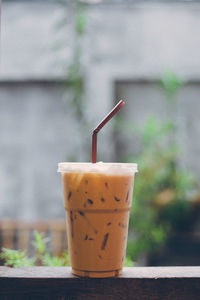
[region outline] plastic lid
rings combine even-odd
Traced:
[[[92,163],[66,162],[62,162],[58,164],[58,172],[67,173],[76,172],[80,172],[105,173],[112,174],[121,173],[125,173],[132,174],[138,172],[137,165],[136,163],[102,163],[104,162]]]

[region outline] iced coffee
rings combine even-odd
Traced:
[[[129,211],[132,203],[132,199],[134,175],[137,170],[136,164],[118,164],[98,163],[94,164],[86,163],[61,163],[58,168],[62,175],[64,194],[64,204],[67,216],[67,230],[68,244],[73,274],[88,277],[112,277],[120,274],[125,261],[129,216]]]

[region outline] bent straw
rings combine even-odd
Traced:
[[[104,126],[118,111],[125,103],[122,99],[112,110],[97,126],[93,131],[92,140],[92,163],[96,163],[97,157],[97,135],[98,133]]]

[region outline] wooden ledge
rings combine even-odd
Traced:
[[[91,279],[85,278],[79,278],[71,274],[71,268],[67,267],[32,267],[16,268],[0,267],[0,299],[3,300],[27,299],[31,300],[40,299],[53,299],[57,300],[66,299],[84,299],[88,300],[93,299],[101,299],[108,300],[121,299],[154,300],[159,299],[163,300],[167,299],[192,300],[200,299],[200,267],[144,267],[124,268],[124,272],[120,277],[112,278]]]
[[[127,267],[123,269],[123,275],[111,279],[118,280],[123,278],[136,279],[146,279],[181,278],[200,278],[200,267]],[[0,267],[0,280],[3,278],[27,278],[25,279],[32,278],[44,279],[56,278],[58,279],[61,278],[77,280],[75,279],[81,279],[71,273],[71,267],[26,267],[16,268],[4,267]],[[103,280],[108,280],[107,278]]]

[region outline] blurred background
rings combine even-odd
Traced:
[[[138,265],[200,265],[200,195],[199,191],[200,169],[200,162],[198,158],[200,151],[200,124],[199,120],[200,102],[200,1],[97,0],[83,1],[76,0],[34,1],[4,0],[2,5],[1,32],[0,109],[0,247],[33,251],[30,241],[34,236],[34,229],[44,233],[51,238],[48,247],[53,255],[60,255],[66,247],[65,222],[60,175],[57,172],[57,163],[63,161],[91,161],[91,132],[97,124],[121,98],[127,103],[117,116],[100,133],[98,139],[98,159],[107,162],[112,161],[135,162],[139,163],[139,172],[136,177],[133,204],[130,220],[127,258]]]

